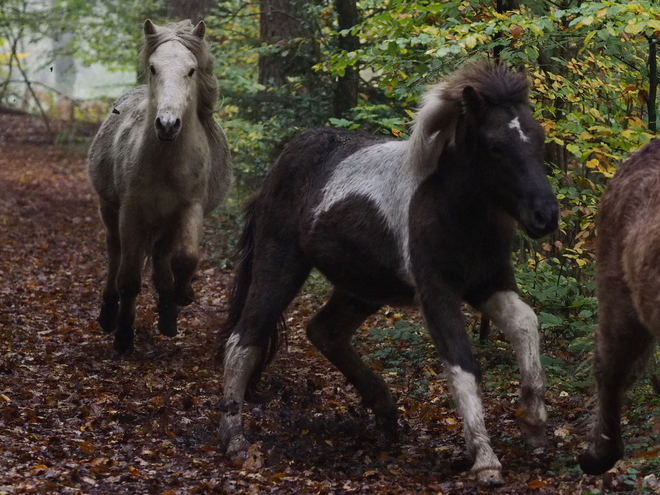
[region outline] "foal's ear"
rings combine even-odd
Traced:
[[[464,106],[467,111],[478,114],[483,108],[485,103],[482,97],[478,93],[472,86],[467,86],[463,88],[462,94]]]
[[[157,30],[157,26],[149,19],[147,19],[144,24],[144,34],[147,35],[152,35],[156,34]]]
[[[192,34],[200,38],[201,39],[203,39],[205,34],[205,25],[204,21],[199,21],[199,22],[194,28],[192,32]]]

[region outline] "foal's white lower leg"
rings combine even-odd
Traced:
[[[490,444],[489,437],[485,427],[484,414],[480,388],[476,378],[473,374],[456,365],[451,365],[445,362],[445,374],[463,420],[464,435],[468,452],[474,463],[472,469],[481,484],[492,485],[499,485],[504,483],[501,473],[502,467]]]
[[[240,334],[234,332],[226,343],[224,374],[223,412],[220,423],[220,432],[221,440],[226,447],[227,455],[233,460],[243,460],[250,445],[244,435],[242,423],[242,414],[244,398],[248,382],[257,364],[261,354],[260,348],[253,346],[239,346]]]
[[[545,395],[545,376],[540,361],[538,322],[536,315],[530,307],[522,301],[514,291],[504,291],[495,293],[481,308],[504,333],[514,350],[520,370],[522,382],[521,389],[521,407],[517,414],[522,432],[529,444],[534,447],[543,445],[546,441],[545,426],[547,419],[547,414],[544,401]]]

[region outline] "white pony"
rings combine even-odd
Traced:
[[[232,180],[230,155],[225,135],[212,116],[219,92],[213,69],[213,60],[205,40],[205,24],[201,22],[194,26],[188,20],[159,27],[148,19],[144,24],[144,40],[141,56],[148,82],[128,92],[117,100],[94,140],[89,153],[88,171],[91,183],[99,197],[100,213],[107,230],[108,272],[99,319],[100,325],[105,332],[115,331],[114,348],[117,353],[127,353],[133,349],[133,324],[135,316],[135,301],[141,286],[142,269],[147,255],[153,258],[153,281],[158,294],[158,328],[166,336],[176,336],[178,305],[188,305],[195,299],[191,281],[199,259],[199,245],[204,215],[212,211],[224,198]]]

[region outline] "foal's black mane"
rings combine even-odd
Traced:
[[[528,96],[529,82],[526,73],[522,71],[518,72],[513,71],[503,64],[494,64],[483,62],[475,64],[469,64],[446,78],[439,85],[442,89],[443,96],[449,100],[458,101],[462,100],[464,87],[471,87],[488,103],[495,105],[511,105],[528,103]]]

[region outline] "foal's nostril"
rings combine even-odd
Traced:
[[[181,119],[179,118],[177,118],[175,122],[172,130],[174,131],[172,132],[177,132],[180,130],[181,126]]]
[[[164,127],[160,118],[161,117],[157,117],[155,123],[156,129],[160,131],[164,131]]]
[[[548,215],[543,211],[539,210],[536,210],[533,214],[533,221],[537,227],[545,227],[550,219]]]

